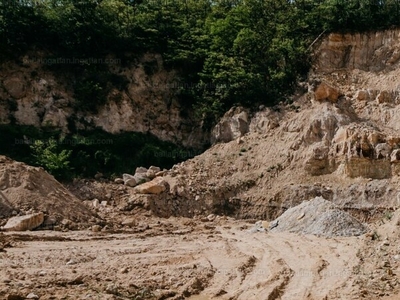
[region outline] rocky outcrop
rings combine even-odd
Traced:
[[[391,177],[391,165],[389,160],[373,160],[362,158],[351,157],[351,158],[347,160],[345,164],[346,170],[346,175],[353,178],[360,177],[366,178],[381,179],[387,178]]]
[[[177,81],[178,75],[175,71],[165,69],[161,55],[155,54],[146,54],[129,66],[125,66],[117,61],[109,66],[109,72],[127,83],[125,88],[112,88],[107,98],[107,103],[96,112],[78,111],[74,109],[76,101],[70,82],[65,82],[63,75],[52,72],[40,64],[40,53],[31,53],[22,58],[23,67],[17,62],[7,62],[3,64],[0,73],[0,124],[8,123],[14,119],[18,125],[32,125],[38,127],[56,127],[64,132],[68,132],[71,125],[80,130],[99,128],[111,133],[119,133],[125,131],[150,133],[162,140],[173,142],[188,147],[199,149],[209,142],[209,133],[202,129],[200,121],[196,119],[191,108],[184,107],[179,103],[177,95],[180,87]]]
[[[390,30],[356,34],[343,34],[333,33],[323,39],[317,50],[314,65],[313,65],[315,72],[322,73],[326,73],[333,72],[340,69],[359,69],[365,71],[378,72],[387,69],[394,69],[400,64],[400,30],[396,29]]]
[[[279,126],[280,121],[282,117],[282,114],[270,108],[264,108],[260,111],[255,113],[253,117],[251,119],[249,127],[249,131],[252,132],[265,133]]]
[[[249,131],[249,115],[248,111],[241,107],[233,107],[224,115],[212,131],[211,138],[211,143],[224,142],[228,142],[233,140],[243,135]]]
[[[8,231],[28,231],[36,228],[42,224],[44,220],[44,216],[42,212],[39,213],[31,214],[23,216],[11,217],[3,228],[3,230]]]

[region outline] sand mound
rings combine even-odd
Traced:
[[[49,174],[41,168],[29,166],[20,162],[16,162],[4,156],[0,156],[0,218],[6,218],[10,217],[13,211],[24,214],[29,211],[40,211],[45,213],[46,219],[55,224],[59,223],[62,219],[67,219],[80,224],[86,223],[89,219],[93,217],[93,213],[78,199],[74,196]]]
[[[306,201],[299,205],[289,209],[273,222],[271,224],[271,231],[287,231],[296,233],[320,235],[325,237],[344,236],[355,236],[363,234],[367,231],[367,227],[345,212],[342,211],[331,202],[326,200],[321,197],[317,197],[309,201]]]

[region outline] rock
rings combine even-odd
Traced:
[[[156,174],[157,172],[153,170],[149,169],[148,171],[147,169],[146,176],[146,177],[150,179],[154,179],[156,176]]]
[[[392,102],[393,98],[392,97],[388,91],[381,91],[378,95],[376,99],[377,103],[388,103]]]
[[[124,274],[128,273],[129,269],[127,267],[123,267],[120,271],[120,273]]]
[[[133,178],[135,179],[136,183],[136,185],[140,185],[144,183],[149,181],[149,178],[146,176],[147,172],[146,170],[146,173],[135,173],[135,174]]]
[[[102,201],[100,205],[104,207],[106,207],[108,204],[108,202],[106,201]]]
[[[14,77],[13,78],[9,78],[5,80],[4,79],[3,85],[5,89],[12,98],[16,99],[20,99],[26,96],[26,90],[25,86],[23,82],[20,78]]]
[[[228,142],[233,140],[245,134],[249,131],[249,118],[247,110],[241,107],[233,107],[224,115],[212,131],[211,137],[211,141],[213,144],[219,142]]]
[[[121,178],[115,178],[114,181],[114,183],[119,184],[124,184],[124,180]]]
[[[355,95],[355,99],[357,99],[359,101],[368,101],[370,97],[369,98],[369,94],[368,91],[364,90],[361,90],[357,91]]]
[[[211,214],[207,216],[207,219],[210,221],[214,221],[216,217],[214,214]]]
[[[161,172],[157,172],[156,175],[155,173],[156,177],[160,177],[164,176],[167,172],[168,171],[159,171]]]
[[[26,299],[39,299],[39,296],[33,293],[29,293],[26,297]]]
[[[96,180],[102,179],[101,178],[105,175],[101,174],[103,173],[97,172],[94,177]]]
[[[68,265],[74,265],[78,263],[72,259],[70,260],[65,264]]]
[[[129,174],[123,174],[123,181],[124,185],[132,187],[135,187],[137,184],[137,182],[134,176]]]
[[[380,143],[375,146],[375,154],[377,159],[388,158],[391,152],[391,149],[389,145],[385,143]]]
[[[385,268],[390,267],[390,262],[388,261],[384,261],[382,264],[383,267]]]
[[[64,227],[64,228],[73,230],[74,229],[77,227],[77,224],[74,222],[68,219],[63,219],[61,222],[61,223]]]
[[[98,199],[94,199],[92,203],[92,204],[94,208],[98,208],[100,205],[100,201]]]
[[[268,230],[269,226],[270,226],[270,222],[266,221],[262,221],[262,223],[261,223],[263,228],[266,230]]]
[[[399,162],[400,160],[400,149],[397,149],[393,151],[390,156],[390,161],[393,162]]]
[[[103,228],[99,225],[93,225],[91,228],[92,231],[95,232],[100,232],[102,229]]]
[[[46,276],[47,274],[48,273],[44,271],[40,271],[42,272],[39,272],[39,276]]]
[[[162,170],[158,167],[154,166],[150,166],[148,170],[152,171],[156,173],[161,171]]]
[[[328,156],[329,150],[329,148],[325,146],[317,145],[312,148],[312,152],[310,156],[306,161],[304,167],[304,168],[309,174],[314,176],[319,175],[330,173]]]
[[[137,191],[142,194],[159,194],[165,191],[166,189],[166,183],[163,178],[159,177],[156,177],[156,178],[149,182],[144,183],[140,185],[135,188],[136,190]]]
[[[251,119],[249,127],[249,131],[252,132],[265,133],[277,127],[279,127],[279,123],[281,118],[281,113],[269,108],[266,109],[262,111],[254,113],[256,114],[251,118]]]
[[[23,216],[14,217],[10,218],[6,224],[3,228],[6,231],[24,231],[31,230],[39,226],[43,223],[44,219],[44,215],[41,211],[40,213],[31,214]]]
[[[76,285],[83,284],[84,282],[85,277],[82,275],[78,275],[78,276],[74,278],[74,279],[69,282],[70,285]]]
[[[136,223],[136,222],[134,218],[127,218],[121,222],[122,227],[123,226],[127,226],[131,227],[137,224]]]
[[[149,169],[147,169],[143,167],[137,167],[135,171],[135,175],[138,174],[146,174],[148,170]]]
[[[318,86],[314,92],[314,99],[319,102],[327,100],[333,103],[337,102],[340,95],[338,89],[331,86],[324,82],[323,82],[318,85]]]

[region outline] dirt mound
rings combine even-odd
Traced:
[[[68,219],[79,224],[83,224],[87,222],[93,217],[93,213],[48,173],[41,168],[32,167],[22,163],[14,161],[4,156],[0,156],[0,218],[5,218],[10,217],[13,211],[23,214],[27,212],[31,212],[40,211],[45,213],[47,225],[56,224],[64,219]]]
[[[345,212],[341,211],[338,207],[331,202],[326,200],[321,197],[316,197],[316,198],[289,209],[272,223],[271,224],[271,231],[281,232],[283,231],[287,231],[295,233],[312,234],[326,237],[343,236],[357,236],[367,232],[367,227]]]

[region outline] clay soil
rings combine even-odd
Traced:
[[[383,290],[363,290],[360,267],[365,259],[359,255],[364,252],[367,236],[327,239],[314,236],[288,233],[253,232],[254,222],[221,217],[211,222],[203,222],[199,219],[175,218],[163,219],[151,217],[142,219],[135,228],[118,232],[71,231],[67,232],[47,231],[38,231],[19,233],[4,233],[1,237],[4,248],[0,254],[0,299],[22,299],[32,293],[43,299],[328,299],[377,299],[394,293]],[[374,249],[370,244],[367,249]]]

